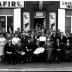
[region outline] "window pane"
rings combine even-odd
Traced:
[[[0,16],[0,29],[4,34],[6,31],[6,17],[4,16]]]
[[[67,32],[71,33],[71,17],[66,17],[65,20],[65,32]]]
[[[13,32],[13,16],[7,16],[7,31],[8,33]]]

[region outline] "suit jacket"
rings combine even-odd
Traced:
[[[69,36],[70,37],[66,37],[66,42],[67,40],[68,38],[71,44],[72,41],[72,38]]]
[[[5,52],[10,52],[15,53],[15,48],[13,44],[9,45],[8,42],[6,45],[5,43],[4,50],[5,55],[7,53]]]
[[[32,52],[37,48],[38,48],[37,44],[33,42],[31,42],[27,44],[27,49],[32,51]]]
[[[70,50],[68,51],[72,50],[72,46],[70,42],[68,46],[66,42],[65,46],[65,50],[67,51]]]
[[[52,34],[51,36],[51,41],[52,39],[53,43],[56,43],[57,38],[60,38],[57,36],[54,37]]]
[[[58,43],[55,43],[53,46],[53,47],[55,50],[60,49],[62,50],[60,51],[64,50],[64,44],[59,43],[59,46]]]
[[[61,38],[60,36],[60,42],[62,43],[66,43],[66,37],[64,36]]]
[[[15,46],[15,51],[18,52],[22,52],[20,51],[26,52],[26,49],[21,43],[20,47],[17,43]]]

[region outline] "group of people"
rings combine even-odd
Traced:
[[[8,33],[4,34],[1,33],[0,36],[0,62],[8,63],[11,64],[26,63],[42,61],[49,62],[49,63],[56,62],[60,62],[64,61],[62,62],[72,61],[72,39],[70,35],[69,34],[69,33],[64,34],[64,33],[59,31],[57,32],[53,30],[47,31],[43,29],[40,30],[39,28],[38,30],[34,30],[27,32],[21,31],[23,32],[15,32],[15,34],[11,33],[13,34]]]

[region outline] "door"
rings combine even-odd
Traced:
[[[12,33],[14,29],[13,28],[13,16],[7,16],[7,31],[8,33]]]
[[[38,26],[40,28],[44,28],[44,18],[35,18],[34,21],[34,27]]]

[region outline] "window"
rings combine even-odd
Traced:
[[[13,33],[13,15],[0,15],[0,29],[2,32],[3,33],[12,31]]]
[[[71,33],[72,23],[72,10],[68,9],[70,10],[67,9],[65,13],[65,32]]]
[[[71,33],[71,17],[66,17],[65,20],[65,32]]]

